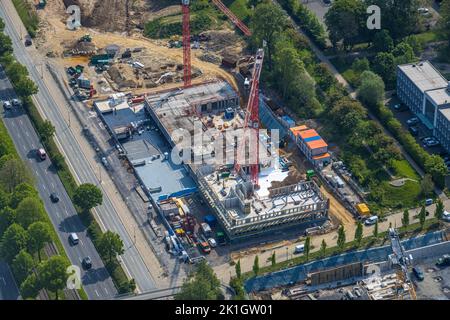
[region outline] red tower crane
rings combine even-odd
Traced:
[[[190,34],[190,11],[189,7],[190,1],[188,0],[182,0],[182,10],[183,16],[182,20],[183,36],[183,54],[184,88],[187,88],[191,86],[191,57]]]
[[[252,33],[246,25],[230,10],[219,0],[212,0],[212,1],[229,19],[247,36],[251,36]]]
[[[258,187],[259,163],[259,130],[260,126],[259,117],[259,83],[264,57],[264,49],[258,49],[257,52],[252,77],[252,81],[251,86],[244,124],[244,138],[241,143],[241,151],[240,155],[245,158],[246,157],[245,148],[249,138],[249,133],[256,137],[255,141],[250,141],[256,143],[256,146],[249,146],[249,159],[257,159],[255,163],[250,163],[249,171],[252,184]],[[235,167],[239,173],[242,163],[241,165],[237,160]],[[251,152],[256,152],[255,157],[253,158]],[[256,130],[250,133],[249,130]]]

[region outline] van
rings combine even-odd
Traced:
[[[76,233],[71,233],[69,236],[69,240],[71,244],[76,245],[79,243],[79,239]]]
[[[367,227],[368,226],[376,224],[377,220],[378,222],[378,217],[376,216],[372,216],[368,218],[367,218],[364,223]]]
[[[37,151],[37,155],[38,159],[40,159],[42,161],[46,160],[46,155],[47,157],[45,150],[43,148],[39,148]]]
[[[304,252],[304,245],[297,245],[294,250],[294,254],[299,254]]]
[[[433,199],[426,199],[425,201],[425,205],[428,206],[433,204]]]

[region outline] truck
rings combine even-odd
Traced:
[[[39,148],[37,151],[37,155],[38,159],[41,159],[39,160],[43,161],[45,160],[47,155],[46,154],[45,150],[43,148]]]
[[[204,237],[211,237],[212,235],[212,230],[208,223],[204,223],[206,222],[202,223],[201,224],[201,229],[202,233],[206,236]]]

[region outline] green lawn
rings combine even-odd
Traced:
[[[397,177],[405,178],[409,178],[415,180],[420,181],[420,177],[417,173],[407,161],[403,159],[404,160],[394,160],[393,163],[394,170]]]
[[[26,0],[12,0],[13,3],[18,13],[28,32],[30,36],[34,38],[38,29],[39,20],[37,15],[33,10],[31,6]]]

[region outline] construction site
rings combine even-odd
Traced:
[[[447,299],[449,291],[447,282],[444,278],[449,271],[445,268],[437,267],[436,260],[447,252],[450,244],[446,239],[439,238],[438,243],[432,245],[406,250],[404,245],[400,241],[397,231],[391,227],[389,231],[390,246],[376,250],[378,256],[371,259],[354,256],[358,254],[350,253],[345,258],[331,261],[324,260],[312,262],[308,265],[294,267],[299,270],[295,274],[301,274],[302,280],[297,282],[291,281],[285,286],[251,293],[252,298],[257,299],[288,300],[394,300]],[[341,263],[346,260],[355,262],[349,263]]]
[[[43,32],[36,38],[36,46],[51,59],[52,67],[63,69],[67,76],[66,85],[72,88],[74,96],[97,114],[117,145],[120,157],[126,161],[127,171],[135,175],[141,185],[135,189],[144,201],[149,204],[149,221],[158,237],[164,238],[169,251],[185,260],[195,261],[199,251],[205,254],[217,245],[227,242],[238,243],[288,230],[296,237],[305,234],[323,234],[337,228],[338,224],[354,225],[354,216],[322,184],[314,169],[330,162],[329,146],[315,131],[303,125],[299,126],[287,115],[275,114],[270,99],[260,95],[259,81],[264,60],[264,49],[255,52],[245,51],[245,38],[252,33],[221,1],[212,1],[213,6],[229,20],[225,25],[191,35],[189,1],[173,1],[165,5],[157,1],[68,1],[48,1],[44,10],[39,10]],[[143,36],[142,31],[145,20],[176,16],[182,20],[182,35],[159,39],[151,39]],[[80,5],[83,17],[79,28],[68,30],[65,24],[66,9],[73,4]],[[180,135],[187,134],[194,136],[199,130],[206,139],[186,152],[179,151]],[[113,7],[119,15],[114,26],[108,23],[107,14]],[[284,149],[285,139],[292,139],[296,144],[289,151]],[[167,231],[163,232],[153,222],[158,215]],[[193,210],[189,203],[195,198],[203,210]],[[236,161],[237,155],[244,155],[244,162]],[[183,155],[181,162],[173,158]],[[189,154],[192,161],[184,161]]]

